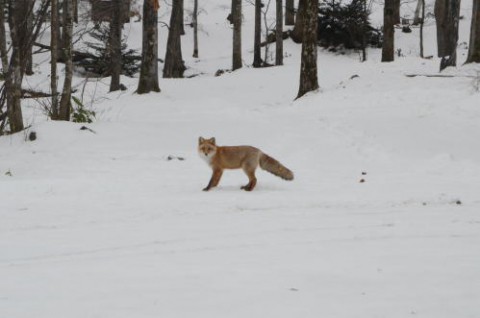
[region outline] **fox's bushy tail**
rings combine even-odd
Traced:
[[[260,156],[259,161],[260,167],[265,170],[285,180],[289,180],[289,181],[294,179],[294,175],[293,172],[281,164],[280,162],[273,158],[263,153]]]

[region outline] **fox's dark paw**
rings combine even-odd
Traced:
[[[247,191],[252,191],[253,189],[253,188],[247,185],[246,186],[242,186],[241,189]]]
[[[201,190],[203,191],[208,191],[211,189],[207,187],[206,187]]]

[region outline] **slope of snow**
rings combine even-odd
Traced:
[[[230,29],[224,20],[229,6],[206,3],[202,17],[201,59],[191,59],[191,33],[188,29],[182,43],[189,74],[202,74],[190,79],[160,80],[161,94],[135,95],[137,79],[121,78],[128,91],[107,94],[109,80],[91,81],[85,86],[84,103],[97,112],[97,122],[88,125],[46,121],[38,104],[26,104],[26,122],[33,125],[27,132],[0,138],[0,317],[363,317],[480,317],[480,248],[480,202],[479,95],[470,76],[478,72],[478,64],[448,70],[455,78],[408,77],[404,74],[433,74],[438,71],[439,59],[421,60],[416,56],[417,30],[408,35],[397,32],[397,44],[406,55],[389,64],[379,63],[379,50],[369,50],[369,61],[359,64],[357,55],[334,55],[321,51],[318,57],[320,90],[295,101],[299,75],[299,46],[285,41],[285,66],[262,69],[250,69],[253,8],[245,7],[244,50],[245,68],[214,78],[215,70],[230,68]],[[247,180],[241,171],[226,171],[218,188],[208,192],[201,191],[211,177],[209,169],[196,152],[198,136],[215,136],[220,145],[250,144],[260,148],[295,171],[295,180],[289,183],[258,170],[258,187],[250,194],[239,189]],[[141,24],[131,22],[128,41],[138,48]],[[44,78],[33,77],[27,83],[49,90]],[[468,39],[468,19],[461,21],[461,40]],[[37,141],[25,141],[29,131],[37,132]],[[434,41],[429,41],[426,55],[434,55]],[[429,39],[436,33],[432,24],[425,31]],[[36,67],[48,74],[48,62]],[[459,48],[459,65],[466,49]],[[75,78],[81,91],[84,78]],[[37,60],[48,61],[46,54]],[[165,44],[165,30],[160,35]]]

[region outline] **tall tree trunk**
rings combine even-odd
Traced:
[[[230,23],[232,26],[234,23],[234,21],[233,20],[235,15],[236,3],[237,0],[231,0],[231,10],[230,14],[227,18],[227,19]]]
[[[170,26],[168,36],[165,60],[163,71],[163,78],[182,78],[184,72],[186,68],[182,57],[181,44],[181,38],[182,16],[181,12],[182,8],[181,3],[184,0],[173,0],[172,5],[171,17],[170,22]]]
[[[362,62],[365,62],[367,59],[367,41],[368,21],[368,17],[367,0],[362,0],[362,26],[361,24],[362,40],[361,46],[362,54]]]
[[[390,62],[394,60],[394,0],[385,0],[384,11],[384,39],[382,49],[382,62]]]
[[[262,67],[261,50],[261,45],[260,47],[261,39],[261,12],[262,4],[261,0],[255,0],[255,21],[254,42],[254,54],[253,67]]]
[[[33,69],[33,47],[31,46],[25,51],[26,57],[25,55],[26,61],[26,67],[25,74],[28,75],[32,75],[34,74]],[[34,17],[33,10],[33,4],[32,7],[32,11],[31,13],[27,15],[27,30],[33,30]]]
[[[440,71],[449,66],[456,66],[456,54],[458,38],[458,31],[460,7],[460,0],[437,0],[435,3],[435,14],[437,29],[437,34],[438,56],[441,57],[440,67]]]
[[[66,46],[68,46],[67,39],[68,35],[64,34],[68,31],[66,31],[67,25],[67,17],[69,9],[69,5],[71,5],[71,0],[62,0],[62,17],[61,21],[62,21],[61,27],[62,25],[61,42],[60,48],[62,53],[60,57],[62,62],[65,62],[67,57],[64,55]]]
[[[12,53],[5,82],[7,106],[7,114],[11,132],[14,133],[24,129],[21,105],[21,87],[27,64],[27,53],[31,48],[40,31],[45,18],[47,9],[49,5],[49,0],[42,1],[34,24],[27,23],[29,15],[33,14],[33,10],[35,2],[32,0],[9,0],[8,4],[10,35],[12,46]]]
[[[57,81],[57,71],[58,49],[58,0],[51,0],[51,37],[50,41],[51,49],[51,68],[50,81],[52,98],[51,101],[51,117],[54,121],[59,118],[58,100],[57,92],[58,94]]]
[[[417,0],[417,4],[414,13],[413,25],[419,25],[421,22],[421,16],[422,4],[422,0]]]
[[[232,70],[238,69],[242,67],[241,36],[242,12],[242,0],[234,0],[234,8],[233,10],[234,14],[232,18],[234,26],[233,33],[233,44],[232,65]]]
[[[56,35],[57,33],[57,52],[58,50],[57,57],[57,62],[62,62],[64,61],[63,56],[63,35],[62,37],[63,28],[62,26],[64,22],[63,15],[61,15],[61,9],[63,6],[63,1],[66,1],[64,0],[58,0],[57,5],[57,18],[58,16],[57,30]]]
[[[179,17],[180,23],[180,33],[181,35],[185,35],[184,22],[184,0],[179,0],[179,6],[180,6],[179,10],[180,18]]]
[[[111,77],[110,88],[110,92],[120,90],[120,79],[122,68],[122,55],[121,48],[123,17],[123,0],[114,0],[114,9],[112,19],[110,23],[110,58],[111,56],[110,63]]]
[[[7,114],[11,133],[15,133],[24,129],[23,118],[21,106],[21,86],[23,79],[23,73],[21,63],[21,52],[24,39],[21,29],[25,22],[24,8],[21,7],[26,3],[16,0],[9,0],[9,17],[10,35],[12,43],[12,53],[8,72],[6,80],[7,98]]]
[[[70,121],[71,105],[72,80],[73,78],[73,63],[72,59],[73,43],[73,11],[72,0],[64,0],[64,8],[63,34],[64,46],[63,51],[63,55],[65,59],[65,76],[59,108],[59,120]]]
[[[142,42],[142,58],[140,75],[138,88],[136,93],[141,94],[148,93],[152,91],[156,92],[160,92],[158,81],[158,23],[157,11],[159,7],[158,0],[145,0],[143,6],[143,19]]]
[[[480,63],[480,0],[473,0],[472,16],[471,25],[470,38],[468,54],[467,58],[466,63]]]
[[[305,0],[305,10],[303,10],[304,15],[303,17],[305,24],[305,28],[303,34],[301,60],[300,83],[297,98],[301,97],[308,92],[313,91],[319,88],[317,74],[317,42],[318,0]]]
[[[194,0],[194,5],[192,21],[194,32],[193,31],[194,43],[193,56],[194,58],[198,58],[199,54],[198,56],[198,0]]]
[[[266,8],[262,10],[261,11],[263,17],[263,21],[265,30],[265,36],[264,40],[266,44],[264,47],[264,58],[262,62],[264,62],[262,64],[263,66],[268,65],[267,60],[268,62],[269,52],[269,37],[268,37],[270,29],[269,28],[268,15],[269,7],[271,2],[272,1],[268,0]],[[263,8],[263,3],[262,6]]]
[[[73,10],[73,21],[74,23],[78,23],[78,0],[72,0]]]
[[[399,0],[394,0],[393,14],[393,18],[394,24],[399,24],[400,22],[400,11],[401,1]]]
[[[283,9],[282,0],[276,0],[276,46],[275,65],[283,65]]]
[[[306,6],[306,1],[308,0],[299,0],[298,6],[296,14],[294,29],[292,31],[290,35],[292,39],[295,43],[302,43],[303,39],[303,35],[305,26],[304,17],[304,13]]]
[[[5,11],[5,0],[0,0],[0,12],[3,14],[0,14],[0,51],[2,66],[2,72],[4,76],[5,77],[8,71],[9,66],[8,63],[7,40],[5,25],[4,13]]]
[[[286,0],[285,17],[285,25],[290,26],[295,24],[295,17],[294,0]]]
[[[419,0],[419,3],[421,3],[421,8],[420,27],[420,31],[419,29],[420,35],[420,57],[423,58],[424,58],[424,35],[423,31],[424,29],[425,11],[425,0]]]

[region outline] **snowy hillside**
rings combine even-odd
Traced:
[[[188,75],[200,74],[190,79],[172,80],[160,79],[161,94],[136,95],[137,79],[121,78],[128,91],[107,94],[109,79],[88,82],[82,97],[87,107],[97,112],[97,120],[90,125],[47,121],[39,105],[33,102],[24,106],[29,131],[0,139],[0,318],[164,317],[313,317],[390,317],[469,318],[480,317],[480,147],[480,94],[474,77],[480,70],[479,65],[460,66],[445,72],[455,77],[410,77],[406,74],[437,74],[439,59],[418,59],[418,29],[411,34],[396,33],[396,45],[405,54],[393,63],[380,64],[380,50],[369,50],[367,63],[360,63],[358,54],[340,55],[319,51],[319,91],[294,102],[298,87],[300,47],[289,40],[285,41],[285,66],[260,69],[251,69],[253,38],[253,7],[246,6],[243,34],[244,68],[218,77],[212,75],[219,69],[231,68],[231,30],[225,20],[229,5],[208,1],[203,4],[199,59],[191,59],[192,45],[191,29],[181,40]],[[220,145],[252,144],[282,162],[295,173],[295,181],[287,182],[260,170],[257,174],[259,184],[250,194],[239,188],[248,181],[241,171],[226,171],[218,188],[203,193],[212,171],[197,155],[198,136],[215,137]],[[26,85],[48,91],[49,54],[35,56],[39,75],[27,79]],[[468,42],[471,3],[463,3],[460,42]],[[130,45],[139,48],[141,41],[141,23],[131,22],[126,28]],[[435,23],[426,26],[426,55],[435,55]],[[164,57],[167,29],[161,27],[160,57]],[[458,47],[459,65],[465,60],[465,46]],[[168,21],[168,6],[163,5],[159,16]],[[77,77],[74,81],[81,93],[85,78]],[[37,132],[37,141],[26,141],[30,131]]]

